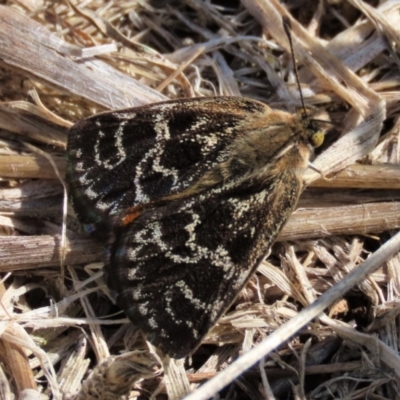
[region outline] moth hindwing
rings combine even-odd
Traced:
[[[118,303],[133,323],[147,335],[147,339],[173,357],[183,357],[195,350],[208,331],[232,302],[260,263],[295,207],[302,188],[302,170],[307,167],[312,148],[321,142],[321,134],[302,116],[272,109],[259,101],[236,97],[215,97],[177,100],[99,114],[79,122],[69,131],[67,179],[76,213],[85,226],[111,241],[106,268],[106,280]]]

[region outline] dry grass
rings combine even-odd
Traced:
[[[314,164],[327,178],[311,170],[304,176],[309,186],[269,257],[192,357],[184,361],[169,360],[152,347],[115,307],[100,275],[103,245],[80,233],[71,209],[67,221],[67,242],[62,243],[63,187],[58,176],[64,176],[67,129],[74,121],[100,111],[189,96],[242,95],[265,101],[272,106],[292,111],[300,105],[280,16],[289,12],[275,0],[248,0],[218,3],[196,0],[161,2],[123,0],[115,2],[94,1],[60,2],[41,0],[14,0],[0,7],[1,104],[0,109],[0,270],[2,274],[0,320],[0,398],[64,399],[179,398],[213,376],[288,320],[359,265],[400,227],[399,107],[400,65],[399,53],[400,17],[398,2],[389,1],[377,8],[357,0],[339,1],[290,1],[295,48],[306,104],[326,112],[335,125]],[[221,395],[226,398],[260,399],[272,391],[276,398],[396,398],[400,379],[399,336],[400,258],[397,254],[300,332],[268,357],[263,365],[247,371]]]

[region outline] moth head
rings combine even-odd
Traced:
[[[320,118],[315,118],[314,114],[312,118],[307,115],[303,109],[301,117],[301,122],[305,130],[308,142],[314,148],[320,147],[324,143],[326,129],[325,129],[320,125],[325,124],[329,124],[331,123],[326,113],[323,113],[322,119]],[[321,117],[321,112],[319,112],[318,117]]]

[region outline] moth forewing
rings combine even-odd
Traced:
[[[195,182],[216,162],[217,155],[229,145],[243,121],[250,119],[252,115],[263,114],[269,107],[260,102],[249,99],[233,97],[215,97],[174,100],[128,109],[102,113],[77,122],[69,131],[68,136],[66,177],[75,210],[81,222],[90,229],[109,228],[109,217],[136,205],[150,202],[181,191]]]

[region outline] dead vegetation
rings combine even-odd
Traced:
[[[14,0],[0,6],[0,129],[0,255],[1,285],[0,398],[59,399],[180,398],[214,376],[338,282],[377,250],[400,226],[399,108],[400,66],[400,6],[398,1],[288,1],[285,6],[276,0],[208,1],[78,1]],[[326,176],[308,170],[305,177],[309,186],[269,256],[229,310],[190,359],[183,361],[167,360],[142,337],[114,305],[101,277],[102,244],[79,232],[79,226],[70,208],[63,243],[64,157],[68,127],[77,120],[103,110],[130,107],[169,98],[223,95],[239,95],[259,99],[274,107],[293,111],[300,105],[281,17],[291,12],[295,52],[300,68],[300,79],[307,106],[326,112],[334,125],[313,164]],[[399,337],[400,258],[397,254],[353,289],[259,365],[247,371],[220,395],[224,398],[293,398],[397,398],[400,378]]]

